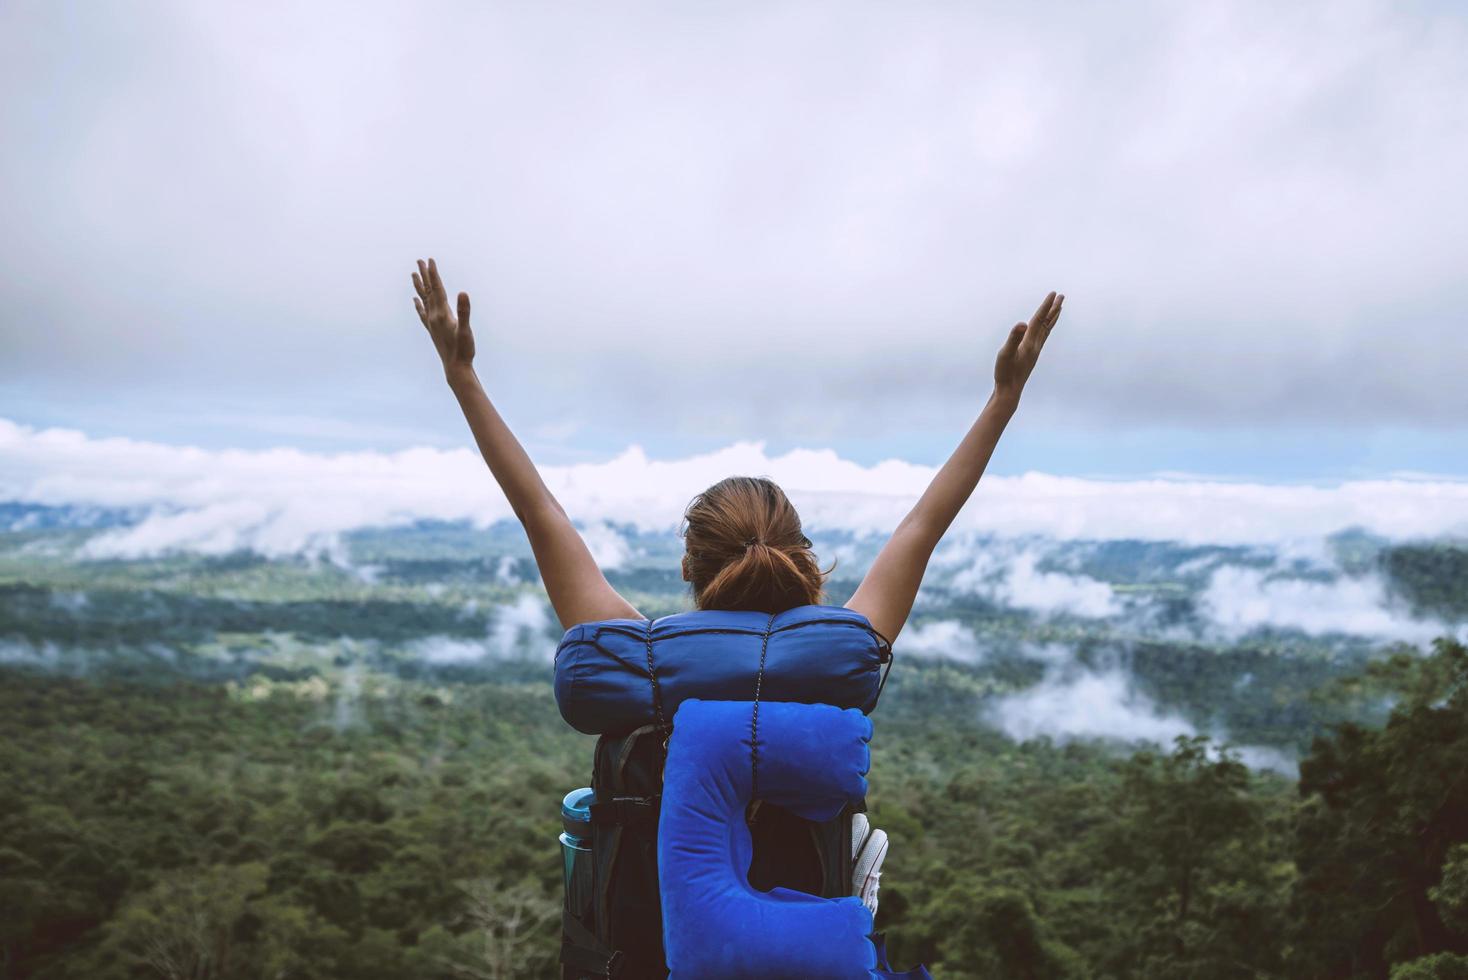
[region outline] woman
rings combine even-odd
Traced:
[[[413,274],[417,311],[441,358],[448,383],[459,400],[481,452],[528,535],[546,589],[564,630],[587,621],[646,618],[610,586],[572,523],[485,394],[472,368],[475,351],[468,293],[458,293],[456,317],[432,257]],[[822,603],[827,572],[820,571],[796,511],[780,488],[769,479],[731,476],[696,496],[685,512],[683,579],[689,582],[697,609],[759,610],[772,614],[803,605]],[[908,617],[931,553],[977,484],[1058,316],[1065,297],[1050,292],[1028,322],[1013,325],[995,364],[993,393],[967,435],[884,546],[846,606],[862,614],[891,647]],[[778,883],[812,892],[820,867],[804,878],[798,872],[797,850],[784,850],[781,841],[807,839],[804,831],[783,832],[777,807],[761,833],[749,879],[763,890]],[[887,851],[887,834],[870,826],[864,813],[850,814],[852,890],[875,916],[881,867]],[[661,976],[663,961],[650,959],[641,965]]]
[[[413,274],[418,315],[438,351],[448,384],[458,399],[481,452],[528,535],[548,596],[564,630],[585,622],[616,618],[645,618],[608,583],[580,535],[482,389],[472,366],[475,350],[468,293],[458,293],[456,317],[432,257]],[[794,508],[779,488],[769,480],[732,477],[698,495],[683,516],[688,525],[682,578],[690,582],[696,608],[756,609],[772,612],[821,601],[826,574],[820,571]],[[1065,296],[1050,292],[1029,321],[1013,325],[996,359],[993,392],[968,433],[879,553],[846,607],[861,612],[884,638],[894,642],[909,615],[931,553],[976,486],[1060,313]]]

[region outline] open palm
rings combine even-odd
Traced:
[[[417,294],[414,304],[421,321],[429,333],[447,372],[471,367],[475,352],[474,338],[470,326],[470,301],[467,292],[459,292],[457,299],[457,319],[450,309],[445,289],[433,259],[417,261],[419,270],[411,276]]]
[[[1065,296],[1052,291],[1046,297],[1029,322],[1016,323],[1012,328],[996,360],[994,377],[996,390],[1016,395],[1021,391],[1033,370],[1043,346],[1059,317]]]

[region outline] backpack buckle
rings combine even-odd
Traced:
[[[632,826],[648,825],[656,823],[660,812],[660,794],[646,796],[618,796],[606,801],[594,801],[589,808],[592,824]]]

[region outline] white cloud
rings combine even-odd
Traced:
[[[496,567],[495,578],[497,582],[507,585],[515,585],[518,581],[516,570],[516,561],[512,556],[506,555],[501,557]]]
[[[511,659],[524,656],[542,658],[553,653],[561,634],[553,631],[549,607],[543,598],[534,593],[522,592],[512,603],[495,607],[487,636],[477,639],[435,635],[419,638],[408,645],[407,652],[414,657],[433,664],[469,663],[487,659]]]
[[[553,656],[554,642],[547,643],[551,628],[550,608],[545,600],[534,593],[524,592],[519,595],[513,604],[498,607],[490,631],[490,646],[497,656],[506,657],[526,650],[544,652],[549,650]],[[558,631],[553,640],[560,640]]]
[[[926,658],[945,659],[969,663],[979,663],[984,657],[984,653],[980,648],[977,638],[970,628],[953,619],[944,619],[925,622],[904,627],[894,646],[903,655],[914,655]]]
[[[53,667],[62,661],[62,649],[54,641],[46,640],[38,644],[22,638],[0,639],[0,664],[19,664],[23,665]]]
[[[363,725],[365,718],[362,703],[363,676],[360,662],[354,660],[341,674],[333,706],[333,727],[338,731],[343,731],[348,728]]]
[[[577,6],[441,3],[430,14],[397,5],[0,4],[0,119],[8,136],[2,183],[27,190],[5,202],[0,297],[17,328],[0,336],[0,380],[33,381],[53,408],[98,389],[151,395],[160,413],[204,407],[273,431],[439,429],[436,363],[410,310],[409,259],[435,249],[452,287],[471,290],[497,382],[536,406],[525,431],[622,430],[639,423],[731,440],[755,424],[830,440],[902,432],[982,395],[983,373],[1007,326],[1056,285],[1072,303],[1035,382],[1065,396],[1026,410],[1097,426],[1157,423],[1459,426],[1466,409],[1456,335],[1467,306],[1468,197],[1458,191],[1468,164],[1468,27],[1457,4],[1402,5],[1380,0],[1095,6],[843,3]],[[423,132],[452,145],[421,180]]]
[[[481,459],[471,450],[408,449],[396,452],[313,453],[296,450],[211,450],[121,438],[93,438],[73,429],[39,429],[0,419],[0,498],[37,503],[157,508],[154,514],[136,526],[103,533],[87,546],[93,554],[136,556],[176,549],[217,552],[245,546],[267,554],[331,551],[339,534],[353,528],[407,523],[419,518],[466,519],[481,527],[514,515]],[[934,567],[983,558],[987,537],[1045,536],[1056,540],[1129,538],[1222,544],[1297,542],[1356,526],[1392,539],[1468,532],[1468,481],[1364,480],[1317,486],[1147,480],[1110,482],[1031,473],[1016,478],[987,476],[951,527]],[[829,450],[795,450],[773,457],[758,443],[742,443],[676,460],[653,460],[636,444],[608,462],[539,467],[542,477],[573,519],[588,529],[603,523],[629,523],[644,531],[674,531],[691,496],[732,473],[768,475],[787,490],[807,526],[886,538],[925,490],[938,469],[894,460],[864,467]],[[1079,576],[1037,572],[1026,557],[1002,581],[1005,596],[1036,609],[1066,609],[1090,616],[1113,608],[1101,584]],[[625,545],[608,526],[587,532],[610,561],[626,558]]]
[[[1053,641],[1040,643],[1026,641],[1020,648],[1021,653],[1028,659],[1055,666],[1061,666],[1071,663],[1074,659],[1074,649],[1063,643]]]
[[[437,635],[416,639],[408,648],[408,652],[416,658],[432,664],[466,663],[480,661],[490,655],[485,640],[469,639]]]
[[[1270,746],[1251,745],[1233,747],[1238,754],[1241,762],[1253,769],[1270,770],[1293,779],[1299,778],[1299,759],[1294,753]]]
[[[86,591],[74,590],[54,589],[50,594],[49,600],[52,607],[62,610],[73,615],[85,612],[91,604],[90,597]]]
[[[1282,575],[1278,568],[1263,569],[1230,565],[1216,567],[1199,599],[1200,612],[1231,641],[1257,628],[1296,629],[1311,635],[1339,633],[1423,643],[1452,631],[1447,624],[1432,618],[1415,618],[1391,603],[1378,576],[1370,575],[1354,577],[1337,574],[1327,582]]]
[[[1144,740],[1167,745],[1177,734],[1195,734],[1195,728],[1180,716],[1160,710],[1149,698],[1134,689],[1128,675],[1116,668],[1094,671],[1079,668],[1051,670],[1041,682],[1028,689],[997,699],[988,708],[988,718],[1011,738],[1022,741],[1043,735],[1062,740],[1074,738],[1095,739]]]
[[[1035,548],[1022,546],[1015,547],[992,541],[987,547],[981,544],[974,547],[967,566],[955,574],[948,582],[949,589],[974,592],[1004,605],[1047,615],[1061,613],[1092,618],[1106,618],[1122,612],[1122,604],[1108,584],[1084,575],[1038,570],[1037,566],[1042,557]],[[955,550],[963,547],[956,543]]]
[[[601,521],[583,529],[582,536],[598,566],[605,570],[621,568],[631,555],[631,549],[625,538],[605,521]]]
[[[1044,736],[1063,742],[1068,740],[1145,741],[1169,752],[1177,735],[1196,735],[1200,731],[1181,715],[1164,710],[1135,688],[1127,673],[1116,667],[1093,670],[1066,661],[1063,648],[1053,645],[1044,656],[1051,664],[1043,680],[1030,688],[994,700],[984,709],[988,720],[1016,742]],[[1292,754],[1280,748],[1261,745],[1232,746],[1243,763],[1251,768],[1275,771],[1292,778],[1298,778],[1298,761]],[[1215,744],[1228,742],[1227,733],[1214,729],[1208,732]]]
[[[1213,564],[1198,606],[1207,630],[1229,640],[1264,626],[1425,642],[1449,629],[1436,620],[1414,618],[1390,601],[1378,577],[1341,575],[1324,538],[1348,526],[1399,539],[1468,532],[1468,482],[1381,480],[1321,486],[1168,481],[1091,481],[1032,473],[1016,478],[986,477],[930,561],[928,585],[983,595],[1005,607],[1102,619],[1138,610],[1137,603],[1078,571],[1040,571],[1040,563],[1065,539],[1131,538],[1248,546],[1251,554],[1271,562],[1265,569],[1200,558],[1194,572]],[[36,429],[0,419],[0,498],[43,504],[140,508],[149,515],[134,525],[102,530],[82,543],[82,557],[138,557],[177,551],[217,554],[244,548],[268,555],[315,554],[349,566],[340,535],[355,528],[406,523],[420,518],[465,519],[480,527],[513,515],[478,456],[467,450],[408,449],[397,453],[210,450],[115,438],[97,439],[72,430]],[[635,445],[610,462],[541,467],[542,477],[581,528],[593,555],[604,568],[619,568],[635,555],[615,525],[628,523],[644,531],[672,533],[691,495],[731,473],[767,474],[787,488],[807,527],[854,534],[842,552],[844,572],[881,545],[937,471],[894,460],[866,468],[826,450],[767,455],[760,444],[743,443],[679,460],[651,460]],[[971,640],[908,629],[901,639],[910,648],[932,634],[936,643],[979,656]],[[932,587],[920,594],[914,610],[938,612]],[[502,555],[495,580],[509,583],[514,562]],[[1172,626],[1172,634],[1197,634],[1195,627]],[[1325,573],[1326,581],[1298,577],[1301,572]]]

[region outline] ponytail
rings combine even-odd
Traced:
[[[756,610],[773,614],[801,605],[820,604],[825,600],[824,581],[835,567],[821,572],[796,512],[781,488],[765,477],[728,477],[696,496],[685,511],[687,564],[695,604],[698,609]]]

